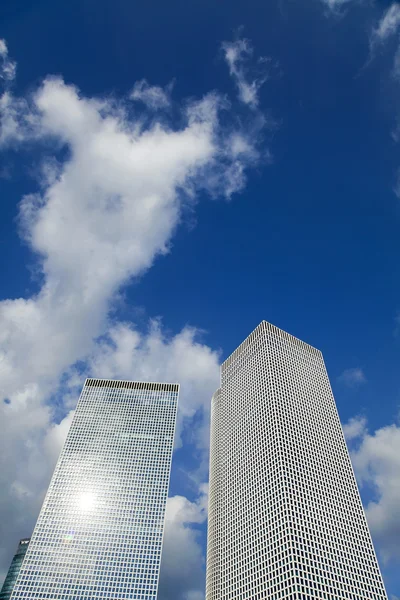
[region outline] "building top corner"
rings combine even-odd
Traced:
[[[237,348],[221,365],[221,374],[225,372],[235,360],[248,346],[252,344],[261,337],[264,337],[269,335],[281,340],[285,340],[290,343],[303,348],[311,354],[320,358],[322,357],[321,351],[272,324],[265,320],[263,320]]]

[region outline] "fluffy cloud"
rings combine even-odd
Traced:
[[[169,90],[149,86],[144,80],[133,86],[132,98],[90,98],[60,78],[47,77],[30,96],[15,97],[8,87],[0,98],[0,144],[4,148],[28,145],[41,158],[40,187],[22,199],[19,208],[19,231],[35,257],[38,292],[30,297],[0,301],[0,539],[11,545],[0,549],[0,563],[5,570],[17,538],[28,535],[70,422],[83,378],[88,374],[181,382],[180,417],[177,441],[187,440],[196,451],[201,466],[206,464],[208,408],[210,396],[218,385],[218,353],[205,346],[197,329],[188,327],[176,335],[166,336],[159,322],[152,322],[145,333],[138,331],[132,323],[117,323],[110,315],[122,286],[144,274],[158,257],[168,253],[185,204],[194,204],[199,190],[228,199],[246,184],[246,170],[260,161],[259,130],[266,124],[250,110],[245,130],[239,127],[230,102],[215,92],[177,106],[179,127],[168,117]],[[189,542],[197,536],[187,521],[180,521]],[[11,64],[5,43],[0,44],[2,65]],[[194,599],[199,590],[190,586],[188,591]]]
[[[219,98],[211,94],[186,109],[186,126],[176,131],[156,122],[145,128],[141,120],[135,121],[115,102],[84,98],[74,87],[65,85],[61,79],[47,79],[35,95],[32,122],[35,137],[55,140],[67,158],[59,162],[49,161],[44,163],[40,192],[25,197],[20,204],[20,226],[24,238],[39,258],[43,285],[34,298],[3,301],[0,305],[2,394],[16,404],[14,395],[34,382],[39,382],[47,395],[60,374],[70,365],[88,355],[95,338],[106,331],[110,303],[123,283],[146,272],[157,256],[168,252],[171,238],[179,222],[183,204],[193,201],[197,189],[211,186],[212,194],[230,195],[244,184],[243,173],[248,160],[255,161],[256,151],[239,132],[229,132],[229,147],[218,122]]]
[[[355,387],[367,382],[364,372],[361,368],[357,367],[358,368],[351,368],[344,370],[342,374],[338,377],[338,381],[349,387]]]
[[[400,535],[400,484],[399,480],[400,464],[400,427],[395,424],[381,428],[372,433],[367,433],[365,419],[356,419],[348,425],[353,439],[351,455],[354,468],[359,482],[362,487],[368,487],[372,492],[375,498],[367,504],[366,513],[370,528],[384,561],[396,560],[400,559],[400,551],[398,542]],[[358,421],[358,433],[356,424]]]
[[[35,103],[41,114],[42,135],[55,137],[60,144],[66,144],[70,154],[63,164],[47,163],[42,182],[42,192],[25,197],[20,204],[20,223],[24,238],[41,260],[42,287],[36,298],[9,300],[0,303],[0,318],[2,325],[0,333],[2,392],[15,405],[15,394],[33,382],[40,382],[48,390],[60,374],[71,364],[87,355],[95,338],[105,331],[110,302],[121,285],[130,278],[141,274],[151,266],[156,256],[168,252],[169,241],[180,219],[180,209],[187,193],[194,190],[196,173],[212,162],[217,151],[215,133],[217,113],[214,99],[208,98],[188,110],[186,127],[180,131],[167,131],[157,124],[147,131],[140,131],[121,114],[103,102],[82,98],[75,89],[59,80],[47,80],[35,96]]]
[[[202,534],[196,526],[203,524],[207,517],[207,487],[204,483],[200,488],[200,494],[196,502],[190,502],[187,498],[180,496],[169,498],[167,506],[166,520],[158,599],[163,600],[195,600],[204,598],[204,557],[200,539]]]
[[[347,423],[342,426],[345,437],[347,442],[351,442],[353,440],[362,437],[366,432],[366,428],[367,422],[366,418],[361,416],[357,416],[350,419]]]

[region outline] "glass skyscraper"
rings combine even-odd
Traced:
[[[31,541],[12,596],[12,600],[56,599],[61,600],[116,600],[154,600],[157,594],[163,534],[179,389],[179,384],[155,383],[86,379],[68,435],[56,467],[32,536]]]
[[[264,320],[221,366],[221,386],[212,399],[206,600],[387,600],[386,594],[321,352]]]
[[[12,592],[27,550],[29,544],[30,538],[20,540],[17,550],[16,554],[14,556],[0,592],[0,600],[9,600]]]

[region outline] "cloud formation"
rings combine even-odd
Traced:
[[[347,386],[348,387],[356,387],[362,384],[366,383],[367,380],[364,373],[362,369],[358,367],[354,368],[345,369],[342,374],[338,377],[338,381]]]
[[[397,80],[400,76],[400,45],[398,37],[400,25],[400,5],[395,2],[385,10],[376,26],[373,29],[370,36],[370,60],[374,57],[378,49],[385,46],[389,40],[397,36],[397,49],[394,55],[392,70],[392,76]],[[394,132],[393,136],[396,140],[398,136],[398,132]]]
[[[146,80],[142,80],[135,83],[130,96],[134,100],[142,102],[149,108],[154,110],[167,108],[171,104],[170,96],[171,86],[168,86],[166,90],[158,86],[150,86]]]
[[[397,33],[398,29],[400,25],[400,5],[395,2],[385,11],[379,22],[377,26],[373,31],[372,39],[374,43],[387,41],[386,40],[390,37]]]
[[[205,484],[200,487],[200,494],[197,500],[193,502],[182,496],[175,496],[168,499],[165,530],[158,596],[159,600],[199,600],[204,599],[204,572],[205,564],[201,542],[201,533],[197,527],[206,521],[207,515],[207,508],[208,488]]]
[[[356,475],[361,487],[369,488],[375,497],[367,504],[366,513],[371,532],[378,545],[382,559],[386,562],[400,559],[400,549],[398,543],[400,532],[400,484],[398,475],[400,471],[400,428],[395,424],[380,428],[371,434],[367,431],[365,418],[357,418],[351,420],[343,429],[351,432],[351,456]]]
[[[350,419],[347,423],[342,426],[343,432],[347,442],[351,442],[352,440],[357,439],[364,435],[366,433],[366,429],[367,421],[365,417],[357,416]]]
[[[196,185],[196,176],[202,178],[205,165],[211,165],[217,152],[215,134],[217,110],[214,98],[207,98],[189,108],[186,127],[180,131],[169,131],[156,124],[149,130],[141,131],[105,102],[80,97],[77,90],[57,79],[45,80],[34,99],[40,118],[41,136],[54,138],[67,146],[69,158],[62,163],[44,162],[41,192],[24,197],[20,206],[20,226],[23,237],[40,259],[40,269],[43,283],[40,291],[34,298],[3,301],[0,305],[2,394],[15,403],[14,394],[34,382],[51,382],[72,363],[86,356],[94,339],[105,330],[110,301],[123,283],[147,270],[157,256],[168,252],[170,239],[179,222],[181,207]]]
[[[238,89],[238,94],[240,101],[254,109],[259,105],[259,97],[258,95],[260,88],[267,79],[267,75],[264,68],[256,77],[250,77],[247,67],[247,63],[252,56],[253,52],[253,48],[248,39],[243,38],[232,42],[223,42],[222,47],[229,70],[231,75],[235,81]],[[262,58],[258,60],[265,65],[266,59]]]
[[[0,39],[0,79],[7,81],[11,81],[15,78],[16,74],[16,63],[9,58],[8,49],[5,39]]]
[[[28,299],[6,300],[0,303],[2,395],[15,403],[14,394],[34,382],[46,382],[53,387],[54,379],[70,365],[88,355],[93,340],[105,331],[110,303],[122,285],[150,268],[157,256],[168,253],[171,238],[180,220],[182,205],[193,201],[198,189],[209,189],[211,193],[228,197],[244,185],[244,171],[249,161],[254,162],[257,152],[241,132],[221,130],[218,117],[221,106],[217,94],[211,94],[185,108],[185,125],[176,131],[156,121],[148,127],[133,119],[115,102],[83,97],[78,90],[59,79],[50,78],[45,80],[33,98],[32,117],[28,125],[18,113],[19,103],[9,102],[19,118],[14,137],[21,143],[25,140],[52,140],[68,157],[62,160],[43,159],[40,191],[24,197],[20,205],[20,229],[24,238],[38,258],[42,285],[38,295]]]

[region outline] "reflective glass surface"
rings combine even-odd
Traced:
[[[11,600],[28,599],[121,599],[148,600],[156,598],[161,554],[165,510],[168,490],[179,387],[174,384],[156,384],[88,379],[85,384],[66,441],[55,470],[35,528],[27,554]]]

